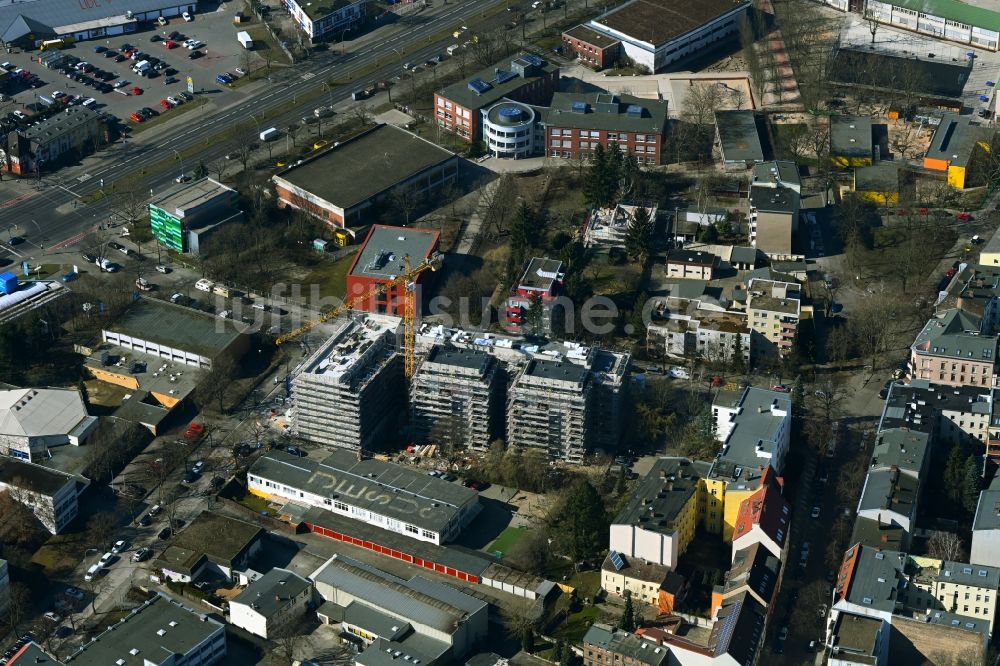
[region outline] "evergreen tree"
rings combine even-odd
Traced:
[[[559,541],[564,552],[576,560],[592,556],[601,550],[607,535],[608,521],[602,498],[590,482],[581,478],[571,486],[567,493],[554,522],[555,528],[559,534]]]
[[[602,144],[598,144],[592,153],[584,184],[584,196],[589,207],[597,208],[605,206],[607,186],[606,178],[609,165],[608,156]]]
[[[697,235],[697,241],[704,243],[716,243],[719,238],[718,230],[714,224],[710,224],[701,228]]]
[[[534,630],[530,627],[526,627],[522,633],[521,639],[522,649],[529,654],[533,652],[534,642]]]
[[[562,639],[558,639],[552,653],[551,660],[557,662],[561,662],[565,649],[565,644]]]
[[[644,263],[651,253],[654,227],[648,209],[638,206],[628,225],[625,238],[625,247],[628,255],[637,262]]]
[[[534,213],[526,202],[522,202],[512,223],[511,230],[511,243],[512,253],[523,259],[527,252],[536,245],[538,228]]]
[[[632,595],[630,591],[626,590],[625,593],[625,606],[623,614],[621,618],[619,628],[624,631],[633,632],[636,628],[635,613],[632,600]]]
[[[801,375],[797,375],[791,390],[794,411],[798,414],[804,413],[805,405],[805,390],[803,381]]]
[[[194,172],[194,178],[197,179],[204,178],[208,176],[208,169],[206,165],[203,160],[199,160]]]
[[[982,489],[982,481],[979,462],[975,455],[970,455],[965,461],[963,478],[961,486],[962,500],[963,507],[970,513],[975,512],[979,498],[979,494]]]
[[[544,306],[541,295],[534,291],[529,298],[529,302],[524,329],[527,335],[536,336],[544,335]]]
[[[961,490],[965,472],[965,457],[960,445],[954,445],[951,450],[944,469],[943,476],[943,484],[947,495],[954,503],[961,503]]]

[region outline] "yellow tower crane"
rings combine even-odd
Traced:
[[[404,341],[405,376],[410,380],[415,370],[415,359],[416,277],[427,270],[435,271],[441,266],[441,254],[435,251],[431,256],[412,267],[408,255],[403,258],[404,272],[385,282],[380,282],[363,292],[349,297],[340,305],[328,311],[317,318],[307,321],[301,326],[276,338],[276,344],[280,345],[345,312],[399,285],[405,285],[403,303]]]

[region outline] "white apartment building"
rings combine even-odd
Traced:
[[[7,491],[13,500],[30,508],[34,514],[50,533],[55,534],[61,532],[78,514],[78,483],[76,478],[35,464],[7,458],[0,461],[0,492]],[[80,482],[80,488],[85,487],[86,483]]]
[[[229,602],[229,623],[265,639],[272,638],[292,622],[303,620],[307,607],[312,599],[312,585],[310,581],[286,569],[274,568],[248,585],[241,593]]]

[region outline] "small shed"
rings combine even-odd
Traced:
[[[312,241],[312,245],[313,249],[322,252],[326,252],[327,245],[329,244],[329,241],[317,238]]]

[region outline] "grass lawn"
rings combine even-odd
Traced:
[[[316,267],[302,279],[303,293],[309,293],[310,285],[318,284],[321,297],[329,297],[344,298],[346,291],[346,275],[354,258],[355,254],[351,253],[335,261],[325,261]]]
[[[51,536],[35,553],[32,557],[32,562],[44,568],[46,576],[51,579],[62,575],[73,570],[79,563],[86,549],[84,535],[80,533],[65,533]]]
[[[596,606],[586,606],[578,612],[570,615],[567,619],[554,633],[555,638],[561,638],[570,643],[580,643],[592,623],[597,620],[600,614],[600,609]]]
[[[274,517],[278,514],[270,509],[268,504],[263,498],[247,493],[246,495],[240,498],[236,498],[235,501],[259,513]]]
[[[507,554],[519,540],[527,533],[527,529],[519,527],[507,527],[490,545],[486,551],[492,553],[496,551],[500,551]]]
[[[600,571],[589,571],[575,574],[565,583],[576,589],[577,596],[581,599],[588,598],[593,599],[600,589],[600,582],[601,576]]]

